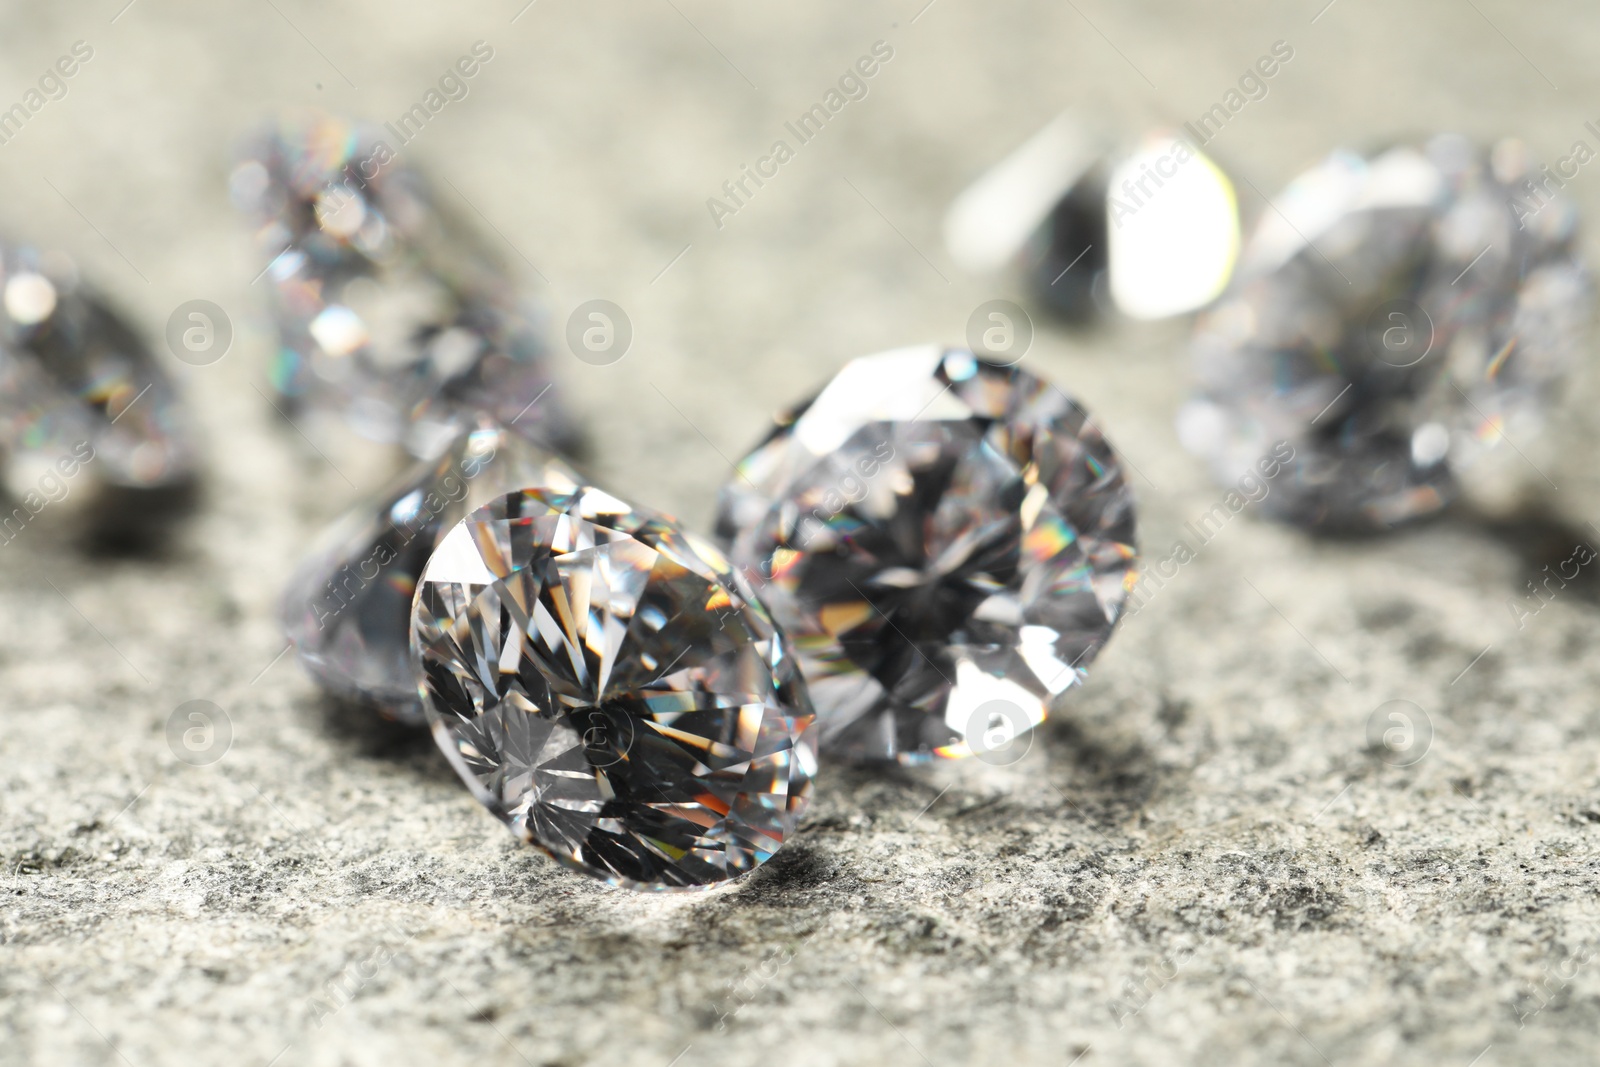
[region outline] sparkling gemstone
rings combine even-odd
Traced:
[[[1068,320],[1090,321],[1111,307],[1136,318],[1153,319],[1179,314],[1207,304],[1223,290],[1238,258],[1239,228],[1236,196],[1228,177],[1187,139],[1170,133],[1153,133],[1136,144],[1120,144],[1079,119],[1063,114],[981,176],[953,202],[945,220],[945,241],[952,258],[966,270],[988,274],[1015,265],[1038,301]]]
[[[1259,506],[1282,520],[1335,531],[1381,530],[1440,510],[1457,493],[1457,475],[1493,445],[1533,438],[1568,372],[1584,353],[1591,298],[1589,275],[1577,256],[1577,210],[1552,182],[1535,190],[1536,168],[1521,143],[1506,140],[1483,152],[1458,136],[1444,135],[1418,147],[1398,146],[1368,158],[1340,151],[1294,181],[1260,220],[1231,292],[1198,322],[1192,348],[1199,394],[1179,415],[1179,436],[1208,462],[1220,483],[1230,484],[1285,445],[1295,454]]]
[[[567,483],[537,485],[494,499],[451,528],[423,571],[412,614],[412,642],[436,739],[474,794],[515,832],[562,863],[613,884],[652,889],[705,887],[748,872],[771,856],[791,834],[808,799],[815,763],[812,708],[784,638],[713,547],[684,532],[674,520],[637,509],[595,488]]]
[[[102,297],[80,280],[74,262],[62,255],[15,247],[0,248],[0,452],[54,466],[64,457],[93,456],[81,465],[102,487],[138,492],[146,509],[158,494],[179,495],[193,486],[197,472],[197,451],[175,389],[148,347]]]
[[[409,652],[409,614],[418,576],[445,533],[481,504],[512,489],[534,484],[576,484],[578,476],[560,460],[482,415],[435,459],[421,461],[393,484],[334,523],[290,579],[282,600],[282,622],[302,664],[322,687],[337,697],[372,707],[388,717],[417,726],[426,721]]]
[[[1114,453],[1079,405],[1031,373],[980,361],[970,352],[925,346],[857,359],[840,371],[815,399],[783,417],[768,439],[742,461],[720,496],[717,534],[731,545],[730,556],[793,642],[818,711],[824,753],[910,763],[989,752],[1044,719],[1049,702],[1085,677],[1085,668],[1112,633],[1135,577],[1134,504]]]
[[[436,198],[416,171],[403,165],[381,131],[314,114],[286,121],[253,140],[230,176],[233,201],[254,223],[280,342],[270,377],[289,416],[307,415],[314,433],[319,419],[341,418],[360,434],[379,441],[401,441],[416,455],[432,455],[474,411],[487,411],[518,432],[556,446],[567,442],[571,430],[549,397],[535,404],[550,385],[540,314],[520,306],[501,259]]]

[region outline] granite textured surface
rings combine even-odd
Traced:
[[[629,896],[571,875],[516,844],[463,790],[426,739],[400,735],[326,707],[283,650],[273,618],[275,593],[316,528],[388,472],[392,456],[351,446],[323,461],[277,420],[260,391],[269,346],[252,252],[224,197],[228,149],[243,128],[278,107],[312,103],[382,120],[400,115],[480,38],[495,56],[403,151],[450,182],[464,212],[497,230],[512,270],[545,288],[556,321],[593,296],[622,304],[636,328],[632,350],[611,367],[560,359],[561,399],[589,429],[592,468],[605,483],[706,526],[716,485],[768,416],[855,354],[922,340],[960,341],[970,310],[1008,288],[958,273],[939,248],[938,217],[951,194],[1064,106],[1081,105],[1127,131],[1198,116],[1279,39],[1295,56],[1215,140],[1216,156],[1246,176],[1245,211],[1328,148],[1451,128],[1486,137],[1518,132],[1553,164],[1597,117],[1596,11],[1578,2],[1267,3],[815,3],[780,10],[704,0],[338,5],[100,0],[0,9],[0,105],[8,106],[79,39],[94,56],[0,151],[0,228],[71,252],[153,338],[182,301],[210,298],[229,310],[238,334],[229,356],[206,368],[170,361],[207,437],[207,493],[199,512],[157,551],[109,552],[84,544],[70,500],[0,547],[0,1064],[739,1064],[779,1058],[810,1064],[1591,1064],[1600,1030],[1600,731],[1595,583],[1575,582],[1520,627],[1512,609],[1532,573],[1600,533],[1594,375],[1582,376],[1548,436],[1510,455],[1497,489],[1440,521],[1385,539],[1322,542],[1242,516],[1231,521],[1124,629],[1019,763],[903,772],[826,767],[803,833],[743,886],[699,897]],[[1177,445],[1171,418],[1184,393],[1181,322],[1070,333],[1042,321],[1026,363],[1083,399],[1135,469],[1145,547],[1157,556],[1221,494]],[[717,229],[704,205],[881,39],[894,53],[849,106]],[[224,709],[232,744],[208,767],[181,763],[166,739],[175,708],[196,699]],[[1400,767],[1368,741],[1410,707],[1416,760]],[[1600,174],[1583,168],[1569,187],[1591,219],[1600,219]]]

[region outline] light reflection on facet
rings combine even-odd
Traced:
[[[1237,200],[1230,180],[1210,159],[1174,137],[1152,141],[1113,168],[1110,180],[1109,273],[1111,294],[1121,311],[1135,318],[1154,319],[1181,314],[1209,304],[1226,288],[1238,257],[1240,240]],[[1158,183],[1144,204],[1132,209],[1119,197],[1122,187],[1142,179]]]

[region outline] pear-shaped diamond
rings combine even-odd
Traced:
[[[449,530],[423,571],[413,610],[413,642],[436,738],[473,793],[515,832],[566,865],[616,885],[653,889],[705,887],[746,873],[770,857],[793,831],[808,798],[815,765],[811,705],[784,638],[715,548],[686,533],[670,518],[638,510],[593,487],[545,484],[494,499]]]

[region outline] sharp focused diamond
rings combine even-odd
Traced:
[[[451,528],[424,569],[413,609],[412,642],[436,739],[477,797],[517,833],[564,864],[614,884],[653,889],[704,887],[746,873],[770,857],[792,832],[809,796],[815,761],[812,708],[783,636],[741,586],[718,551],[685,533],[670,519],[640,511],[594,488],[545,484],[494,499]]]
[[[284,629],[304,666],[323,688],[342,698],[370,705],[389,717],[418,725],[425,719],[409,654],[409,615],[419,574],[446,532],[476,507],[510,490],[527,485],[578,485],[579,476],[558,459],[484,416],[471,431],[460,434],[438,459],[419,462],[395,483],[333,524],[291,579],[282,600]]]
[[[1441,509],[1456,492],[1456,474],[1488,446],[1533,437],[1568,371],[1583,354],[1591,300],[1589,276],[1576,256],[1576,208],[1539,176],[1525,148],[1508,140],[1483,153],[1458,136],[1439,136],[1419,148],[1401,146],[1367,159],[1341,151],[1295,180],[1260,221],[1230,295],[1200,320],[1192,346],[1200,394],[1180,415],[1179,432],[1186,445],[1209,461],[1220,483],[1231,484],[1284,441],[1296,451],[1261,507],[1289,522],[1336,530],[1382,529]]]
[[[1135,577],[1134,505],[1113,452],[1080,406],[1030,373],[980,361],[970,352],[928,346],[884,353],[849,363],[814,400],[784,417],[770,437],[744,460],[721,494],[717,532],[732,545],[731,557],[793,641],[818,710],[824,752],[909,763],[992,751],[1044,719],[1050,700],[1083,678],[1085,667],[1109,637]]]
[[[249,146],[230,181],[233,199],[257,227],[256,244],[264,259],[280,341],[271,379],[291,414],[337,415],[364,436],[381,441],[402,441],[415,455],[433,455],[466,416],[481,409],[522,433],[548,443],[563,444],[571,432],[549,399],[528,410],[549,385],[540,330],[504,282],[507,272],[476,235],[443,208],[417,174],[396,161],[396,151],[373,129],[353,127],[322,115],[287,121]]]
[[[93,449],[90,467],[101,484],[125,490],[183,490],[196,479],[196,448],[172,384],[148,348],[100,296],[82,282],[69,258],[22,248],[0,246],[0,452],[35,454],[52,464],[84,441]]]

